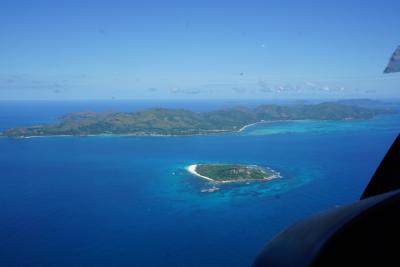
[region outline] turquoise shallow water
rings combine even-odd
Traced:
[[[221,136],[162,137],[75,137],[16,139],[0,138],[0,204],[1,208],[0,229],[0,266],[248,266],[264,244],[285,227],[303,217],[319,211],[356,200],[400,129],[400,117],[396,115],[355,122],[279,122],[254,126],[241,133]],[[191,175],[185,170],[186,165],[200,162],[232,162],[256,164],[270,167],[281,172],[284,178],[271,182],[222,185],[220,190],[213,193],[202,193],[201,189],[211,186],[208,182]],[[9,106],[0,121],[1,127],[31,120],[20,114],[18,106]],[[35,120],[50,121],[61,112],[58,107],[33,107],[36,112]],[[61,110],[77,108],[68,103]],[[97,104],[97,108],[101,110],[104,104]]]
[[[314,121],[310,120],[292,121],[281,121],[261,123],[250,127],[246,131],[241,134],[246,135],[271,135],[275,134],[298,133],[326,133],[343,132],[352,133],[360,131],[371,130],[371,125],[374,125],[374,131],[378,131],[397,130],[397,125],[393,123],[393,116],[380,116],[369,120],[361,120],[355,121],[351,120],[347,121]]]

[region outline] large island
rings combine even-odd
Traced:
[[[191,110],[158,108],[135,112],[77,112],[64,115],[58,122],[52,124],[32,125],[34,126],[12,128],[4,131],[1,135],[12,137],[57,136],[123,135],[193,135],[238,132],[255,123],[282,120],[346,120],[369,119],[377,115],[393,113],[393,110],[382,108],[372,108],[343,104],[336,102],[328,102],[320,104],[304,105],[262,105],[254,108],[242,107],[237,107],[205,112],[195,112]]]
[[[194,164],[187,167],[187,169],[190,173],[194,175],[216,183],[244,182],[249,181],[263,181],[275,179],[280,177],[279,173],[268,168],[263,168],[259,166],[255,165],[231,164]]]

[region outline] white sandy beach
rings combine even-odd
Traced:
[[[263,123],[267,122],[264,120],[262,120],[260,121],[246,125],[239,129],[238,132],[242,132],[243,131],[247,128],[252,126],[255,125],[262,123]]]
[[[261,122],[257,122],[255,123],[249,124],[244,126],[238,130],[238,132],[242,132],[243,131],[247,128],[257,124]]]
[[[190,173],[194,175],[208,180],[211,181],[215,182],[214,180],[208,177],[201,175],[200,174],[196,172],[197,164],[192,164],[194,165],[189,165],[187,168],[187,169]]]

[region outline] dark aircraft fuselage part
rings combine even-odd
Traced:
[[[400,136],[398,136],[377,169],[362,195],[360,200],[351,204],[326,211],[299,222],[288,228],[278,235],[263,249],[254,262],[253,267],[309,267],[332,266],[400,266],[400,140]],[[394,52],[384,73],[400,72],[400,45]]]

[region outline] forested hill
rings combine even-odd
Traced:
[[[262,105],[254,108],[236,107],[206,112],[194,112],[189,110],[177,109],[155,108],[137,112],[79,112],[66,114],[56,123],[52,124],[13,128],[5,131],[3,135],[11,137],[18,137],[64,135],[103,135],[107,134],[136,135],[185,135],[218,133],[239,131],[243,127],[249,124],[263,121],[286,120],[342,120],[369,119],[377,115],[393,113],[394,110],[381,108],[377,109],[331,102],[312,105],[297,105],[291,106],[269,105]]]

